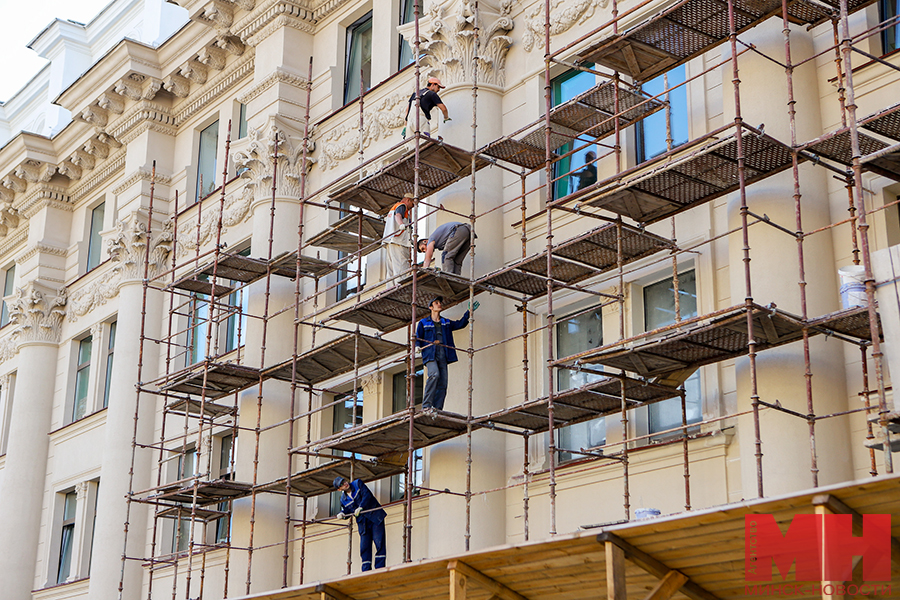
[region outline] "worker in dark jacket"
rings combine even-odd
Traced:
[[[336,477],[333,482],[334,487],[341,492],[341,511],[337,516],[342,519],[348,519],[355,515],[360,539],[361,571],[367,571],[372,569],[372,543],[375,547],[374,568],[381,568],[385,566],[386,559],[385,530],[384,522],[387,514],[360,478],[349,482],[341,477]]]
[[[468,325],[470,313],[468,309],[461,319],[454,321],[441,317],[443,296],[435,296],[429,304],[431,315],[419,321],[416,331],[416,345],[421,349],[423,362],[427,370],[427,379],[424,391],[423,409],[434,408],[438,410],[443,409],[448,387],[448,365],[458,361],[452,332]],[[472,306],[472,311],[476,310],[480,304],[476,300]]]

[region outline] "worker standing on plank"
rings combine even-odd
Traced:
[[[406,193],[401,201],[395,204],[385,217],[385,228],[382,242],[386,250],[387,266],[387,279],[391,279],[409,270],[412,244],[409,230],[411,212],[415,203],[414,194]]]
[[[342,477],[336,477],[333,482],[333,486],[341,492],[341,511],[337,516],[341,519],[348,519],[355,515],[360,541],[361,571],[368,571],[372,569],[372,548],[373,542],[375,547],[374,568],[384,568],[386,560],[385,525],[386,513],[367,487],[360,478],[349,482]]]
[[[427,370],[427,379],[424,391],[423,410],[431,408],[443,410],[448,387],[448,365],[458,361],[452,332],[467,326],[471,311],[466,311],[461,319],[454,321],[441,317],[443,296],[435,296],[429,304],[431,315],[419,321],[416,331],[416,344],[421,350],[423,362]],[[476,300],[472,305],[472,313],[481,305]]]
[[[430,137],[432,129],[431,122],[432,109],[437,108],[443,113],[443,122],[446,123],[451,120],[447,109],[438,94],[438,90],[445,88],[437,77],[430,77],[427,81],[426,87],[419,91],[419,129],[421,133]],[[413,93],[408,102],[408,109],[406,115],[407,126],[402,130],[402,138],[414,134],[416,130],[416,94]]]

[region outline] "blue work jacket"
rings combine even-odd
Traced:
[[[422,359],[424,363],[435,361],[435,355],[436,347],[434,343],[436,339],[435,330],[435,325],[430,315],[418,322],[416,332],[416,345],[422,350]],[[454,321],[441,317],[442,335],[447,365],[458,361],[452,332],[467,326],[469,318],[468,309],[459,320]]]
[[[364,512],[357,517],[356,520],[361,533],[367,530],[370,525],[374,525],[384,521],[386,517],[386,513],[367,487],[359,478],[350,482],[350,489],[342,493],[340,499],[343,514],[353,514],[357,508],[362,508]]]

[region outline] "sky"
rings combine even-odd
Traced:
[[[5,24],[0,30],[0,56],[4,57],[3,76],[0,80],[0,101],[6,101],[24,86],[47,62],[39,57],[34,51],[27,48],[27,44],[33,39],[55,18],[66,19],[88,24],[111,0],[0,0],[0,13]]]

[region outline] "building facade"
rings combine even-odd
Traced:
[[[648,67],[627,43],[618,75],[602,40],[634,30],[681,3],[568,0],[545,2],[426,0],[417,15],[413,0],[180,0],[176,3],[116,0],[88,26],[56,20],[31,43],[51,63],[4,108],[5,145],[0,150],[0,271],[4,288],[0,348],[0,547],[18,549],[0,563],[0,579],[9,598],[231,598],[359,572],[358,535],[339,520],[335,494],[308,473],[336,462],[363,478],[387,511],[387,565],[532,540],[635,517],[638,507],[670,514],[890,473],[890,368],[897,364],[898,301],[895,292],[900,224],[897,178],[888,167],[866,168],[854,182],[851,159],[814,142],[896,106],[896,26],[862,35],[898,14],[895,0],[855,6],[847,21],[856,47],[875,58],[833,48],[842,34],[838,4],[794,10],[787,43],[779,2],[743,25],[733,44],[725,32]],[[446,419],[410,425],[426,375],[420,358],[408,352],[412,307],[388,311],[364,303],[412,285],[407,277],[388,282],[379,229],[384,211],[408,188],[419,196],[414,224],[422,236],[447,221],[474,222],[475,248],[459,280],[420,270],[414,279],[455,299],[445,316],[460,319],[471,293],[481,304],[469,327],[455,334],[461,361],[450,366]],[[730,333],[759,327],[757,343],[659,368],[616,367],[603,351],[633,351],[646,334],[714,326],[728,316]],[[840,267],[871,266],[885,340],[875,353],[867,325],[850,332],[820,318],[842,312]],[[603,129],[616,109],[576,131],[552,126],[553,165],[545,169],[543,116],[550,107],[570,107],[611,81],[620,114],[631,97],[643,107]],[[405,117],[417,82],[438,76],[450,118],[419,139]],[[583,247],[551,269],[522,266],[533,258],[603,226],[613,261],[602,269]],[[701,178],[683,168],[676,209],[663,191],[634,186],[699,158],[710,159]],[[669,389],[653,403],[596,386],[629,371],[632,382]],[[551,425],[513,427],[508,411],[537,400],[559,412],[536,412]],[[608,399],[605,408],[584,404],[594,418],[564,416],[569,389]],[[540,155],[533,166],[499,157],[489,144],[507,138]],[[502,270],[535,275],[542,290],[524,292],[498,279]],[[372,432],[397,421],[419,442],[374,440]],[[876,135],[864,155],[895,144],[889,132]],[[387,172],[397,181],[375,192],[364,185]],[[345,338],[354,340],[324,358],[311,354]],[[625,230],[643,250],[615,249]],[[451,148],[440,169],[429,165],[444,146]],[[756,144],[766,143],[766,159],[754,164]],[[732,164],[728,143],[743,141]]]

